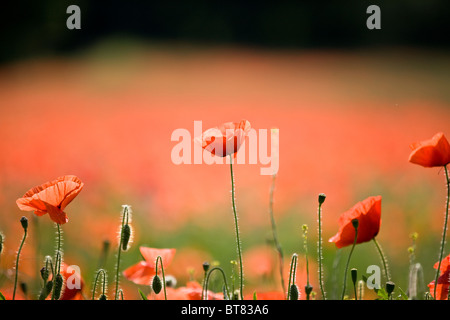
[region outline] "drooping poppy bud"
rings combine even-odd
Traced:
[[[157,275],[155,275],[152,281],[152,288],[155,293],[158,294],[161,292],[162,286],[162,282],[159,276]]]

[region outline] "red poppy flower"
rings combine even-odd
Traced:
[[[450,283],[450,255],[441,260],[440,275],[438,279],[438,284],[436,290],[436,300],[447,300],[448,298]],[[435,282],[434,280],[428,284],[429,289],[432,296],[434,297],[434,292]],[[433,268],[437,269],[439,265],[439,262],[436,262]]]
[[[239,150],[251,128],[250,122],[246,120],[243,120],[238,123],[228,122],[219,127],[209,129],[204,132],[201,137],[197,137],[195,141],[201,144],[202,148],[217,156],[224,157],[235,153]]]
[[[63,211],[68,204],[77,196],[84,186],[80,179],[73,175],[61,176],[55,180],[42,184],[31,189],[21,198],[16,201],[17,204],[20,209],[26,211],[30,211],[34,210],[35,215],[41,216],[47,213],[53,221],[59,224],[65,224],[68,220],[67,214]]]
[[[131,281],[137,284],[144,285],[150,285],[155,274],[156,270],[156,264],[155,264],[157,256],[161,256],[163,264],[165,270],[171,263],[176,252],[176,249],[162,249],[150,248],[141,246],[140,251],[144,259],[144,260],[126,269],[123,273],[126,278]],[[157,270],[161,270],[160,264]]]
[[[378,234],[381,222],[381,196],[372,196],[358,203],[349,210],[343,213],[339,218],[338,222],[339,226],[339,230],[336,235],[329,239],[329,242],[334,242],[337,247],[340,248],[354,244],[355,232],[352,222],[353,219],[358,219],[359,223],[357,241],[356,243],[363,243],[371,240]]]
[[[79,273],[76,273],[74,269],[69,269],[69,266],[62,262],[61,267],[61,274],[64,279],[64,287],[60,300],[80,300],[82,297],[81,293],[84,285],[84,282]]]
[[[428,167],[445,166],[450,163],[450,145],[442,132],[440,132],[433,136],[431,139],[411,144],[410,146],[413,151],[410,155],[409,160],[411,162],[420,165],[424,167]]]

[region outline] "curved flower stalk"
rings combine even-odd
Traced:
[[[233,159],[244,142],[247,135],[251,128],[250,122],[246,120],[243,120],[238,123],[229,122],[225,123],[220,127],[209,129],[202,133],[202,137],[197,137],[193,140],[201,144],[202,148],[215,156],[224,157],[228,156],[230,161],[231,188],[232,202],[232,207],[234,219],[236,239],[237,251],[239,263],[240,293],[239,291],[240,299],[244,300],[243,287],[244,279],[242,254],[241,245],[238,222],[238,218],[235,200],[235,185],[233,169]]]
[[[450,144],[442,132],[439,132],[430,139],[415,143],[410,145],[412,151],[409,158],[409,162],[420,165],[427,168],[436,167],[442,167],[444,168],[447,190],[446,205],[443,230],[440,247],[439,258],[437,265],[434,283],[438,283],[439,273],[441,269],[441,262],[443,258],[447,232],[449,211],[450,191],[450,180],[447,165],[450,164]],[[433,297],[437,297],[437,286],[434,286]]]

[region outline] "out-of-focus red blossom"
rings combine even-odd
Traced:
[[[338,221],[339,227],[337,234],[330,238],[328,242],[335,242],[336,247],[340,248],[354,244],[355,232],[352,222],[353,218],[359,220],[358,234],[356,243],[358,244],[372,240],[379,232],[381,221],[381,196],[371,196],[357,204],[349,210],[345,212],[340,216]]]
[[[156,264],[155,264],[157,256],[161,256],[163,263],[164,270],[168,267],[171,263],[176,252],[176,249],[161,249],[145,247],[142,246],[139,248],[144,260],[126,269],[123,274],[128,280],[132,281],[137,284],[144,285],[150,285],[152,280],[155,275],[156,269],[155,271]],[[158,272],[161,268],[159,265]]]
[[[256,296],[257,300],[285,300],[285,294],[284,296],[283,292],[275,291],[271,291],[269,292],[256,292]],[[253,294],[248,294],[244,296],[244,300],[253,300]]]
[[[424,167],[430,167],[445,166],[450,163],[450,145],[448,141],[442,132],[438,132],[440,133],[435,134],[431,139],[411,144],[410,146],[413,151],[412,152],[409,157],[409,162],[420,165]]]
[[[209,129],[202,133],[202,137],[195,137],[195,142],[200,143],[203,149],[208,151],[217,156],[223,157],[234,154],[239,150],[251,128],[250,122],[246,120],[243,120],[238,123],[230,122],[224,123],[222,126]]]
[[[201,300],[202,294],[202,285],[195,281],[188,281],[185,287],[173,288],[166,288],[167,298],[169,300]],[[223,293],[215,293],[209,290],[208,290],[206,296],[208,300],[223,300]],[[163,291],[156,295],[151,293],[148,297],[150,299],[161,300],[165,299]]]
[[[249,278],[270,277],[273,271],[274,265],[274,251],[270,248],[266,246],[262,247],[255,247],[248,250],[244,252],[244,256],[245,266],[248,274],[247,277]]]
[[[440,273],[436,290],[436,300],[447,300],[448,298],[450,283],[450,255],[446,257],[441,261]],[[428,284],[431,294],[434,298],[434,292],[435,282],[434,280]],[[437,269],[439,265],[439,262],[435,262],[434,268]]]
[[[21,210],[28,211],[34,211],[37,216],[41,216],[47,213],[53,221],[59,224],[64,224],[69,221],[67,215],[64,211],[65,207],[80,193],[84,185],[79,178],[73,175],[65,175],[54,180],[35,187],[26,192],[22,198],[17,199],[16,203]]]

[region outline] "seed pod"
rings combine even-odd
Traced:
[[[24,215],[20,220],[21,223],[24,230],[26,231],[28,227],[28,220]]]
[[[48,281],[41,290],[39,297],[39,300],[45,300],[47,298],[51,291],[53,286],[53,281]]]
[[[107,299],[106,295],[102,294],[99,298],[99,300],[107,300]]]
[[[306,285],[305,288],[305,293],[308,295],[312,292],[313,288],[310,284],[308,285]]]
[[[319,194],[318,199],[318,201],[320,205],[323,204],[326,198],[326,195],[324,193],[320,193],[322,194]]]
[[[161,291],[162,287],[162,282],[159,276],[157,275],[156,274],[152,281],[152,287],[153,291],[157,294]]]
[[[59,300],[59,299],[61,295],[63,284],[64,281],[62,276],[61,274],[57,274],[55,278],[54,296],[55,300]]]
[[[3,241],[4,237],[3,239],[3,235],[4,234],[0,233],[0,254],[2,253],[3,247],[3,243],[4,239]]]
[[[299,292],[298,288],[296,284],[292,284],[290,287],[290,294],[289,296],[290,300],[298,300],[299,296]]]
[[[208,263],[207,261],[203,263],[203,268],[204,272],[207,272],[209,270],[210,266],[209,261]]]
[[[122,233],[122,250],[126,251],[128,249],[128,245],[131,235],[131,227],[128,225],[130,224],[127,224],[123,226]]]

